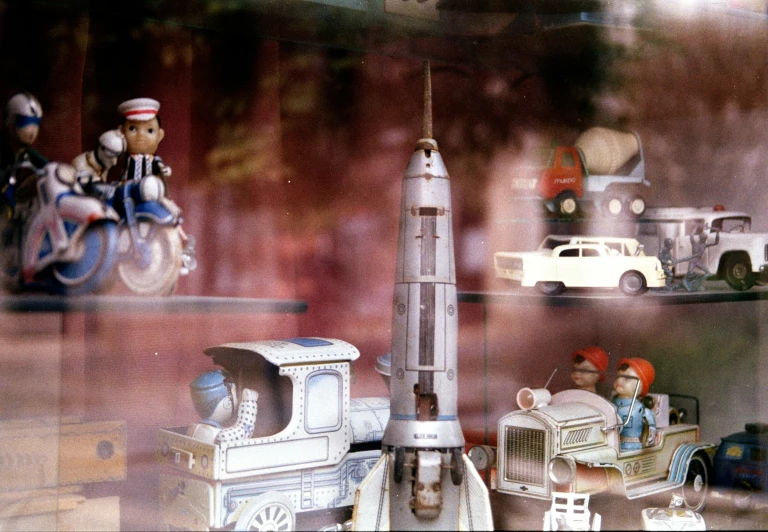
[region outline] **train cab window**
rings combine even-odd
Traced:
[[[343,414],[342,393],[342,376],[336,371],[320,371],[312,374],[307,378],[306,385],[305,405],[306,411],[305,428],[308,433],[325,432],[340,428]]]

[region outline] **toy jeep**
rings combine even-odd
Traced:
[[[359,357],[359,350],[344,341],[316,338],[298,338],[289,340],[228,344],[207,349],[206,353],[218,363],[246,380],[270,365],[292,383],[292,415],[286,426],[276,434],[212,444],[187,436],[187,426],[161,429],[158,437],[157,458],[166,467],[160,478],[160,499],[163,521],[168,528],[192,530],[234,528],[238,530],[295,530],[296,515],[352,506],[357,486],[379,459],[381,452],[380,440],[389,417],[389,400],[385,398],[350,399],[350,363]]]
[[[590,494],[605,492],[620,493],[631,499],[680,488],[686,506],[693,510],[701,509],[705,504],[712,468],[709,450],[715,445],[699,442],[699,426],[685,423],[670,424],[670,412],[674,421],[675,416],[667,395],[651,394],[657,425],[657,435],[653,442],[639,450],[620,451],[619,432],[622,425],[613,404],[597,394],[582,390],[567,390],[551,395],[546,389],[534,390],[524,388],[518,395],[518,405],[523,409],[508,413],[499,420],[498,437],[496,489],[502,493],[549,500],[555,492]],[[470,452],[470,458],[476,462],[474,448]],[[479,447],[478,455],[485,450]]]

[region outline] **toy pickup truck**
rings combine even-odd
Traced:
[[[497,492],[525,497],[550,500],[554,492],[585,494],[608,492],[620,494],[632,499],[672,490],[679,490],[687,509],[699,511],[705,504],[712,475],[712,463],[709,452],[715,445],[701,442],[698,424],[677,423],[667,394],[649,394],[645,399],[652,398],[657,427],[656,437],[640,450],[620,451],[619,430],[622,425],[613,404],[598,394],[582,390],[566,390],[550,396],[548,390],[523,388],[518,394],[518,405],[522,409],[505,414],[498,422],[498,451],[489,453],[489,447],[479,445],[470,449],[469,456],[473,463],[486,466],[488,461],[495,461],[497,469],[495,479]]]
[[[618,288],[628,295],[640,295],[650,288],[662,288],[665,284],[665,276],[658,258],[645,255],[642,247],[637,240],[630,238],[549,235],[535,252],[497,252],[494,256],[496,276],[524,287],[535,286],[545,294],[556,295],[568,288]]]
[[[733,290],[747,290],[759,282],[765,281],[768,264],[768,234],[751,232],[752,217],[743,212],[726,210],[720,205],[714,207],[702,208],[649,208],[638,222],[637,238],[645,247],[647,253],[656,255],[663,244],[665,238],[671,238],[673,242],[672,254],[677,260],[691,256],[690,235],[699,230],[708,235],[709,242],[715,241],[713,233],[719,233],[718,244],[707,248],[701,258],[715,278],[724,279]],[[684,275],[687,269],[687,262],[681,262],[673,266],[676,277]]]
[[[165,470],[160,477],[160,503],[163,520],[168,529],[208,530],[215,529],[258,530],[296,530],[296,514],[320,513],[338,508],[351,510],[357,487],[380,458],[382,436],[389,417],[389,399],[381,397],[350,399],[350,380],[351,362],[360,357],[357,348],[340,340],[317,338],[295,338],[289,340],[237,343],[208,348],[205,352],[235,375],[244,375],[245,385],[258,372],[276,370],[291,381],[293,393],[291,419],[283,429],[274,435],[217,443],[210,443],[188,436],[186,426],[161,429],[158,436],[157,457]]]

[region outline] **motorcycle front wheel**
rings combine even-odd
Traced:
[[[149,220],[137,220],[136,230],[143,245],[147,246],[147,254],[143,260],[134,251],[130,230],[127,226],[123,226],[120,233],[120,240],[118,248],[121,259],[117,266],[118,274],[123,284],[133,293],[139,295],[170,295],[175,289],[182,263],[182,247],[181,238],[176,227],[160,226]]]
[[[116,258],[117,240],[117,227],[115,222],[106,221],[101,223],[96,223],[88,227],[79,241],[72,244],[78,246],[77,255],[79,259],[75,261],[56,263],[52,266],[52,275],[57,284],[56,291],[66,295],[81,295],[106,291],[111,283],[114,264]]]

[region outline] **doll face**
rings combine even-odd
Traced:
[[[228,396],[219,401],[209,419],[214,421],[222,425],[227,425],[230,420],[234,417],[237,409],[236,399],[237,395],[236,390],[234,385],[232,385],[231,392]]]
[[[588,360],[585,359],[573,364],[573,369],[571,375],[572,380],[578,389],[586,389],[594,392],[596,385],[600,378],[600,373],[596,366]]]
[[[19,142],[23,145],[32,145],[35,141],[38,135],[39,131],[39,125],[35,123],[30,123],[21,127],[16,127],[14,130],[15,135]]]
[[[126,140],[127,152],[133,154],[155,154],[160,143],[164,136],[164,130],[160,128],[158,120],[155,118],[144,121],[137,121],[127,120],[120,128]]]
[[[631,398],[634,396],[635,390],[640,384],[637,373],[631,368],[623,369],[618,371],[618,376],[614,383],[613,388],[619,398]]]

